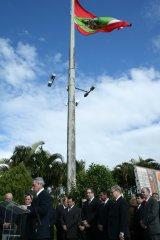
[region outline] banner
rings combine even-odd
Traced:
[[[151,193],[156,193],[160,194],[160,171],[152,169],[137,166],[136,165],[134,170],[135,172],[136,181],[137,191],[140,192],[143,187],[148,187],[150,189]]]

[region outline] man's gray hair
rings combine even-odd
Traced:
[[[150,189],[148,187],[144,187],[141,189],[146,189],[148,193],[151,193]]]
[[[111,189],[111,191],[117,191],[121,193],[122,193],[122,188],[118,185],[114,185]]]
[[[43,187],[45,183],[42,177],[35,177],[37,178],[33,179],[33,182],[36,182],[42,185]]]

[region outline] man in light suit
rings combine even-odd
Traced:
[[[36,194],[36,196],[33,200],[29,209],[30,209],[30,215],[29,213],[27,224],[29,224],[29,234],[28,239],[37,240],[49,240],[50,238],[50,222],[52,210],[53,210],[52,205],[52,201],[51,197],[48,192],[44,190],[44,182],[43,178],[39,177],[38,177],[33,180],[33,184],[32,186],[33,190]]]
[[[141,221],[141,226],[145,229],[146,235],[146,240],[160,240],[160,229],[159,212],[159,205],[157,201],[157,200],[152,197],[151,196],[150,189],[146,187],[143,187],[141,191],[142,194],[145,199],[145,206],[143,219]]]

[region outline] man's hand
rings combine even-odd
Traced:
[[[140,224],[143,229],[146,229],[147,227],[143,222],[141,219]]]
[[[79,227],[80,231],[84,231],[85,230],[85,226],[79,225]]]
[[[124,240],[124,233],[122,232],[120,232],[119,237],[120,240]]]
[[[63,230],[66,231],[67,231],[67,226],[66,225],[62,225]]]
[[[83,220],[82,223],[86,228],[89,228],[90,227],[89,223],[85,220]]]
[[[99,230],[99,231],[103,231],[103,225],[98,224],[97,227]]]
[[[10,228],[11,224],[10,223],[6,223],[6,221],[3,225],[3,228],[7,228],[5,229]]]
[[[85,220],[83,220],[82,223],[85,227],[87,225],[87,221]]]

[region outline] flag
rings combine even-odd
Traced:
[[[88,35],[99,32],[110,32],[114,30],[115,29],[120,29],[126,27],[131,26],[131,24],[125,21],[116,19],[117,18],[109,17],[98,17],[95,15],[89,12],[81,6],[78,0],[75,0],[75,9],[74,13],[75,17],[75,24],[78,31],[84,35]]]

